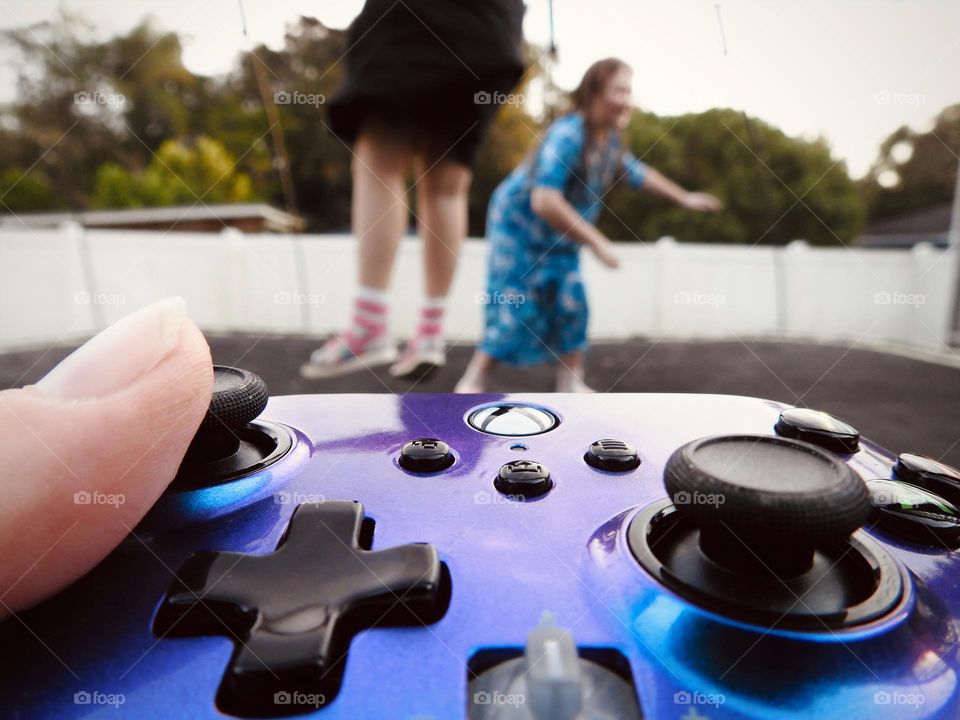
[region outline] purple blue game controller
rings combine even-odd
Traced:
[[[218,367],[212,405],[170,489],[113,554],[72,587],[14,620],[1,623],[3,716],[20,718],[117,717],[155,718],[314,717],[318,719],[631,720],[639,718],[960,718],[958,631],[960,601],[960,472],[921,455],[892,455],[831,414],[737,396],[644,394],[568,395],[349,395],[269,397],[262,381],[246,371]]]

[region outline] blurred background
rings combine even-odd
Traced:
[[[937,0],[682,0],[528,1],[525,22],[527,73],[500,111],[480,153],[471,191],[469,236],[448,311],[449,363],[441,373],[404,384],[372,371],[328,381],[302,381],[295,370],[315,346],[349,318],[355,248],[350,233],[350,149],[329,132],[324,105],[342,79],[347,26],[363,5],[360,0],[64,1],[0,0],[0,388],[32,383],[77,344],[122,315],[166,295],[184,295],[192,315],[208,334],[217,362],[245,365],[265,376],[274,393],[450,391],[480,333],[485,275],[484,215],[491,191],[537,144],[546,125],[565,109],[565,96],[593,60],[618,55],[634,67],[635,112],[624,136],[634,154],[685,186],[715,193],[727,206],[719,215],[691,214],[619,187],[604,197],[600,229],[620,244],[621,270],[612,273],[584,258],[591,304],[589,382],[604,391],[727,392],[760,396],[833,411],[891,447],[960,461],[960,356],[957,352],[960,123],[960,3]],[[391,324],[403,338],[416,324],[421,270],[412,214],[411,235],[400,251],[391,301]],[[499,375],[500,390],[548,390],[541,373],[510,370]]]

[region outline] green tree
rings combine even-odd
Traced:
[[[53,188],[47,177],[41,172],[26,172],[22,169],[17,167],[11,167],[0,171],[0,206],[14,207],[24,212],[50,210],[56,208],[58,204]]]
[[[277,52],[262,46],[245,55],[227,82],[240,99],[240,106],[251,112],[243,122],[251,121],[256,137],[263,136],[262,142],[272,144],[271,135],[264,135],[269,128],[256,78],[256,66],[269,84],[267,103],[273,103],[283,132],[299,211],[308,218],[310,232],[346,231],[350,225],[351,179],[351,149],[329,131],[329,121],[325,105],[334,95],[342,80],[343,67],[342,56],[347,47],[345,32],[328,28],[314,18],[302,17],[287,27],[283,48]],[[269,183],[271,202],[283,206],[284,200],[271,152],[251,175],[258,181]],[[230,148],[239,155],[249,148],[251,131],[236,135]]]
[[[913,210],[949,202],[953,195],[958,164],[957,156],[960,151],[960,103],[944,108],[936,117],[932,129],[926,132],[917,132],[903,125],[881,143],[878,157],[861,185],[871,220],[886,217]]]
[[[192,145],[172,140],[163,142],[150,164],[141,172],[131,172],[114,163],[107,163],[98,168],[95,191],[90,204],[98,208],[184,205],[241,202],[250,201],[254,196],[249,176],[237,171],[235,160],[220,142],[201,135]]]
[[[725,202],[725,210],[716,214],[693,214],[650,196],[617,186],[603,201],[607,208],[600,219],[600,228],[613,238],[651,240],[668,234],[682,241],[743,244],[783,244],[799,237],[819,246],[851,242],[863,224],[863,207],[854,182],[849,177],[845,163],[834,160],[826,143],[792,138],[765,122],[730,109],[717,109],[674,117],[660,117],[648,112],[635,112],[625,135],[625,143],[638,157],[687,188],[714,193]]]
[[[316,19],[302,17],[288,27],[283,48],[276,51],[261,46],[242,54],[234,70],[224,76],[211,78],[194,75],[183,66],[181,41],[173,34],[160,32],[145,21],[124,35],[95,41],[81,17],[63,13],[51,22],[5,33],[4,38],[21,53],[18,100],[6,115],[13,131],[0,130],[0,154],[0,169],[36,166],[30,174],[43,174],[59,207],[119,207],[170,202],[171,193],[185,193],[184,188],[145,187],[149,182],[165,179],[160,170],[146,171],[166,141],[205,135],[221,141],[251,184],[255,195],[279,206],[284,205],[270,127],[255,67],[269,85],[266,100],[276,111],[285,140],[299,211],[307,217],[309,231],[342,231],[350,228],[351,150],[331,134],[325,105],[342,82],[346,32],[328,28]],[[482,233],[488,194],[521,157],[532,136],[520,123],[534,122],[517,107],[508,105],[497,120],[480,156],[471,197],[471,233]],[[274,104],[274,93],[284,93],[313,101]],[[12,210],[34,209],[34,201],[21,206],[19,196],[10,195]],[[78,92],[94,102],[77,103]]]
[[[325,106],[342,81],[346,34],[305,16],[288,26],[283,47],[276,51],[261,47],[242,55],[232,71],[221,77],[199,77],[183,66],[181,41],[175,34],[161,32],[145,22],[119,37],[97,40],[82,19],[64,12],[51,22],[2,34],[21,53],[17,99],[0,121],[0,176],[12,189],[2,202],[13,211],[44,208],[122,207],[195,202],[236,161],[236,168],[216,184],[203,202],[223,202],[255,197],[284,206],[274,133],[282,129],[298,207],[312,232],[347,230],[350,222],[351,151],[331,133]],[[684,212],[656,199],[615,188],[606,198],[601,226],[611,237],[652,239],[667,233],[684,240],[745,243],[780,243],[801,237],[820,245],[852,240],[862,222],[863,204],[842,163],[835,163],[825,142],[793,139],[766,123],[723,109],[673,118],[636,111],[625,137],[635,154],[688,187],[716,192],[728,205],[722,214],[706,216]],[[470,234],[481,234],[490,193],[536,143],[543,124],[522,105],[507,104],[498,115],[479,154],[470,195]],[[274,94],[296,95],[302,102],[274,101]],[[525,80],[542,72],[534,65]],[[538,54],[529,48],[531,63]]]
[[[142,167],[165,139],[196,134],[191,124],[198,96],[204,95],[205,79],[193,76],[182,64],[180,39],[173,33],[160,33],[144,22],[125,35],[102,41],[94,39],[89,25],[80,17],[63,10],[51,21],[2,33],[3,40],[19,54],[18,99],[5,114],[6,126],[14,128],[17,142],[2,161],[29,167],[46,177],[64,207],[84,208],[95,183],[97,167],[108,161],[127,167]]]
[[[3,167],[31,168],[29,175],[43,176],[52,187],[60,207],[82,207],[97,165],[105,159],[117,159],[120,155],[116,134],[102,121],[109,107],[95,107],[105,113],[93,113],[94,106],[85,107],[75,102],[76,94],[94,85],[85,76],[89,55],[89,26],[77,16],[63,12],[57,20],[1,33],[5,42],[18,56],[17,101],[3,111],[3,118],[8,137],[0,146]],[[4,202],[11,210],[27,210],[29,206],[21,206],[9,195]]]

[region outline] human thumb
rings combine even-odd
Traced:
[[[213,378],[209,348],[198,328],[187,316],[183,299],[170,297],[131,314],[89,340],[33,386],[0,392],[0,487],[4,500],[0,505],[0,619],[56,593],[93,568],[136,526],[174,477],[187,448],[209,405]]]

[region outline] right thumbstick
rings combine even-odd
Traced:
[[[809,443],[781,437],[761,435],[728,435],[701,438],[678,448],[668,460],[664,473],[665,486],[678,511],[700,529],[700,548],[710,558],[733,572],[748,573],[767,571],[782,576],[798,575],[810,568],[816,548],[847,537],[865,522],[872,508],[866,485],[842,459]]]

